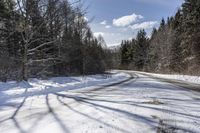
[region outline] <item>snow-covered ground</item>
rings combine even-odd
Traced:
[[[166,75],[160,74],[154,74],[152,75],[157,77],[170,79],[179,80],[188,82],[200,84],[200,76],[195,76],[181,75],[168,75],[164,74]]]
[[[200,76],[196,76],[182,75],[177,75],[163,74],[156,74],[152,73],[140,72],[141,73],[151,75],[155,77],[167,79],[175,80],[184,81],[190,83],[200,84]]]
[[[0,82],[0,104],[4,104],[9,99],[27,96],[41,95],[49,93],[53,93],[61,91],[65,91],[77,89],[87,89],[88,87],[92,87],[109,84],[122,81],[127,79],[127,78],[131,76],[125,73],[115,73],[117,74],[112,73],[114,74],[104,75],[94,75],[82,77],[83,76],[77,77],[60,77],[52,78],[47,80],[31,79],[27,82],[21,82],[11,81],[6,83]]]
[[[185,132],[198,133],[200,132],[200,93],[180,88],[171,84],[159,81],[156,80],[138,73],[130,72],[135,78],[131,79],[129,75],[125,73],[120,73],[108,78],[100,75],[96,76],[89,76],[84,79],[80,77],[62,78],[53,78],[49,80],[39,80],[33,79],[28,82],[30,83],[16,83],[12,82],[8,83],[0,83],[0,133],[82,133],[147,133],[155,133],[164,130],[170,133],[181,133]],[[128,81],[112,86],[101,86],[122,81],[126,80]]]

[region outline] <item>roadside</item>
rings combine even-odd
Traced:
[[[155,76],[154,76],[150,74],[140,73],[140,74],[148,76],[154,79],[156,79],[162,82],[165,82],[173,84],[173,85],[181,87],[187,89],[191,90],[198,91],[200,92],[200,84],[197,84],[184,81],[172,79],[162,78]]]
[[[128,70],[125,72],[138,74],[142,75],[147,76],[154,79],[159,80],[159,81],[169,83],[175,86],[180,87],[183,89],[187,89],[200,92],[200,82],[199,84],[197,83],[198,79],[195,84],[195,82],[192,82],[181,80],[171,78],[173,79],[168,78],[170,77],[165,78],[165,75],[157,74],[143,72],[135,71],[130,71]],[[119,70],[115,70],[113,71],[117,71]],[[121,70],[118,71],[121,72]]]

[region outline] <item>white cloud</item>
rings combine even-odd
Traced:
[[[102,32],[95,32],[94,35],[96,37],[101,36],[99,35],[103,36],[106,34]]]
[[[121,42],[117,42],[117,43],[108,44],[107,43],[108,47],[113,48],[114,46],[114,48],[118,46],[120,46]]]
[[[106,26],[104,27],[108,29],[112,27],[110,25],[106,25]]]
[[[134,37],[129,37],[128,40],[132,40],[133,38]]]
[[[150,29],[156,26],[158,23],[157,21],[147,21],[149,22],[145,22],[136,24],[130,26],[130,28],[134,30],[139,29]]]
[[[123,27],[128,26],[137,21],[138,21],[138,20],[143,18],[143,16],[135,14],[134,12],[132,15],[129,15],[121,17],[117,19],[113,19],[113,25],[117,26],[118,27]]]
[[[107,23],[107,21],[105,20],[100,23],[102,25],[106,25]]]
[[[84,20],[88,22],[90,20],[86,17],[84,17]]]
[[[122,35],[119,33],[115,33],[101,32],[95,32],[92,34],[96,37],[98,37],[100,35],[104,37],[112,37],[110,36],[114,37]]]

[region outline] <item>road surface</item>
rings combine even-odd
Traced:
[[[192,90],[182,88],[176,85],[155,79],[151,77],[137,73],[128,73],[132,75],[132,77],[119,83],[87,89],[73,90],[53,93],[49,93],[41,95],[36,95],[21,97],[12,100],[20,103],[15,106],[4,105],[0,106],[0,133],[77,133],[152,133],[181,133],[183,132],[200,133],[200,93]]]

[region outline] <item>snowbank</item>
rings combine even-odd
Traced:
[[[200,84],[200,77],[196,76],[182,75],[170,75],[156,74],[151,74],[154,76],[162,78],[171,79],[184,81],[192,83]]]
[[[158,74],[152,73],[140,72],[134,71],[137,73],[146,74],[154,77],[168,79],[174,80],[183,81],[190,83],[200,84],[200,77],[198,76],[183,75],[177,75],[163,74]]]
[[[129,77],[130,77],[128,74],[124,73],[112,73],[114,74],[104,75],[93,75],[82,77],[57,77],[46,80],[32,79],[31,79],[27,82],[19,82],[12,81],[5,83],[0,82],[0,100],[2,104],[4,98],[17,98],[27,96],[41,95],[49,93],[53,93],[62,91],[66,91],[70,90],[79,89],[90,87],[98,86],[102,85],[106,85],[118,82],[125,80]]]

